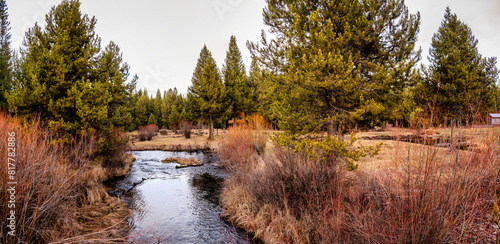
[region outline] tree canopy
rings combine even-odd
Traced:
[[[96,19],[80,12],[81,3],[77,0],[64,0],[57,6],[53,7],[46,16],[46,24],[44,29],[37,24],[27,32],[24,41],[19,64],[21,72],[15,77],[13,90],[7,97],[11,112],[16,112],[21,115],[30,115],[37,112],[43,120],[48,121],[50,130],[56,138],[61,138],[68,142],[73,141],[75,136],[84,134],[89,131],[97,133],[100,137],[107,137],[113,128],[114,116],[121,116],[120,110],[135,87],[137,77],[128,82],[129,66],[123,62],[119,47],[113,41],[101,51],[101,40],[95,32]]]
[[[476,118],[485,117],[486,113],[494,108],[498,102],[497,91],[498,70],[496,66],[496,58],[483,58],[478,51],[478,41],[472,33],[471,29],[466,24],[459,20],[456,14],[452,13],[449,7],[445,11],[444,18],[438,30],[433,36],[429,56],[430,65],[424,74],[424,78],[419,90],[420,98],[427,108],[434,116],[436,122],[448,122],[452,120],[459,122],[469,122]]]
[[[330,1],[325,0],[315,1],[290,1],[268,0],[264,13],[264,21],[276,38],[268,41],[264,33],[260,44],[252,43],[248,45],[252,52],[272,75],[272,83],[276,88],[279,103],[273,105],[279,113],[280,127],[291,132],[303,132],[319,130],[327,126],[332,130],[333,125],[356,124],[367,126],[379,125],[386,120],[394,117],[392,113],[400,100],[403,89],[409,84],[413,73],[413,68],[420,56],[420,51],[414,50],[419,29],[420,17],[418,13],[414,15],[409,13],[402,0],[396,1],[358,1],[352,0]]]

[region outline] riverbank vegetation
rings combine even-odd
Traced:
[[[126,229],[120,221],[128,214],[123,202],[106,194],[101,182],[127,173],[133,160],[126,150],[215,150],[230,176],[221,197],[225,218],[270,243],[361,243],[498,242],[497,234],[499,213],[496,195],[500,131],[496,128],[474,131],[473,126],[486,123],[489,113],[498,112],[500,90],[497,85],[499,74],[495,57],[482,57],[471,29],[447,7],[442,23],[432,40],[428,67],[417,67],[422,51],[415,46],[419,32],[420,15],[410,13],[403,0],[388,1],[310,0],[290,1],[268,0],[263,13],[264,21],[273,35],[268,39],[264,30],[260,43],[246,42],[252,54],[252,62],[247,73],[235,36],[231,36],[225,60],[220,70],[207,45],[202,47],[187,94],[181,94],[174,88],[153,95],[136,87],[139,77],[131,76],[118,45],[112,41],[103,47],[96,31],[97,19],[80,12],[79,0],[64,0],[46,14],[46,24],[36,24],[26,32],[22,48],[17,53],[11,50],[6,0],[0,0],[0,125],[3,140],[12,132],[16,133],[17,239],[8,239],[6,226],[0,226],[1,243],[92,242],[123,241]],[[408,128],[405,133],[393,132],[371,141],[359,140],[353,132],[388,129],[389,125]],[[9,199],[7,177],[2,177],[0,218],[5,219],[10,214],[4,206]],[[1,141],[0,153],[3,160],[9,156],[6,141]],[[243,123],[219,134],[214,128],[225,128],[230,124]],[[5,176],[9,174],[8,164],[1,164],[0,171]],[[437,128],[450,128],[450,135],[440,135]],[[464,125],[470,133],[464,140]],[[384,163],[376,164],[382,154]],[[390,143],[379,143],[388,138]]]
[[[7,162],[2,161],[0,168],[1,180],[2,189],[0,193],[1,204],[0,215],[5,220],[11,215],[9,210],[15,210],[14,237],[7,234],[11,229],[5,224],[0,227],[1,243],[63,243],[83,241],[105,243],[123,240],[129,228],[125,220],[129,213],[127,206],[118,198],[110,197],[103,188],[102,181],[124,173],[123,167],[115,168],[96,165],[90,161],[92,149],[96,145],[95,141],[82,140],[69,146],[62,143],[51,140],[49,132],[43,128],[43,123],[38,120],[21,120],[0,112],[0,135],[4,138],[9,138],[9,134],[16,133],[13,137],[15,151],[9,150],[6,143],[0,147],[0,156],[5,159],[10,158],[15,160]],[[133,159],[129,158],[121,160],[129,169]],[[14,185],[15,192],[6,190]],[[14,203],[15,207],[9,208],[7,203]],[[11,195],[15,196],[14,200]]]
[[[267,243],[431,243],[498,242],[498,201],[496,194],[498,171],[499,129],[493,128],[484,133],[475,133],[465,141],[457,139],[457,127],[468,126],[485,123],[488,113],[497,111],[499,90],[496,58],[485,58],[480,55],[471,29],[447,8],[441,26],[433,38],[430,53],[430,66],[417,68],[416,64],[420,59],[420,50],[414,49],[419,30],[420,14],[410,14],[403,1],[268,1],[263,14],[265,24],[270,27],[274,39],[267,39],[263,32],[261,43],[247,43],[262,68],[260,85],[267,90],[259,95],[268,100],[269,112],[283,132],[271,135],[272,148],[262,153],[253,146],[254,131],[243,128],[230,129],[217,152],[230,175],[221,197],[225,218],[252,233]],[[396,134],[389,147],[378,143],[361,144],[352,132],[369,128],[380,129],[390,123],[414,128],[405,134]],[[452,132],[450,137],[426,136],[438,127],[450,127]],[[379,154],[385,155],[383,166],[373,162]],[[360,166],[360,162],[370,162],[372,167]]]
[[[252,233],[266,243],[432,243],[497,242],[498,205],[497,190],[500,144],[500,130],[496,128],[479,132],[473,128],[468,141],[483,142],[479,150],[460,150],[459,139],[466,132],[455,129],[455,137],[447,148],[404,142],[396,138],[380,153],[386,156],[380,159],[368,158],[361,161],[370,161],[371,167],[365,165],[354,171],[348,171],[349,162],[340,157],[333,157],[319,149],[316,155],[304,152],[295,152],[290,148],[271,144],[272,149],[263,154],[256,151],[254,130],[242,128],[229,129],[217,152],[230,176],[220,197],[226,219]]]

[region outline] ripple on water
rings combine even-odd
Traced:
[[[250,237],[244,232],[240,231],[223,221],[220,217],[219,196],[226,176],[213,160],[210,153],[167,152],[163,151],[141,151],[132,153],[136,159],[129,174],[122,180],[116,183],[113,190],[116,194],[121,196],[133,211],[132,215],[129,220],[131,227],[130,239],[134,241],[150,243],[166,242],[171,243],[252,243]],[[168,157],[180,157],[184,158],[195,157],[205,165],[191,168],[176,169],[174,164],[165,164],[160,161]]]

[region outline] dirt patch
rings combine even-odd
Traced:
[[[175,158],[171,157],[163,160],[162,159],[162,163],[176,163],[180,164],[175,167],[177,168],[181,168],[195,166],[200,166],[204,164],[200,163],[198,159],[194,158]]]

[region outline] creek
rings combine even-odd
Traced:
[[[219,204],[219,195],[222,189],[226,175],[223,168],[219,166],[211,153],[198,153],[155,151],[136,151],[131,153],[136,159],[130,171],[126,176],[107,183],[110,188],[109,194],[120,197],[128,205],[132,212],[128,220],[131,228],[129,236],[131,242],[144,243],[253,243],[251,236],[224,221],[220,216],[222,210]],[[161,160],[169,157],[188,158],[197,158],[203,166],[175,169],[176,163],[162,163]]]

